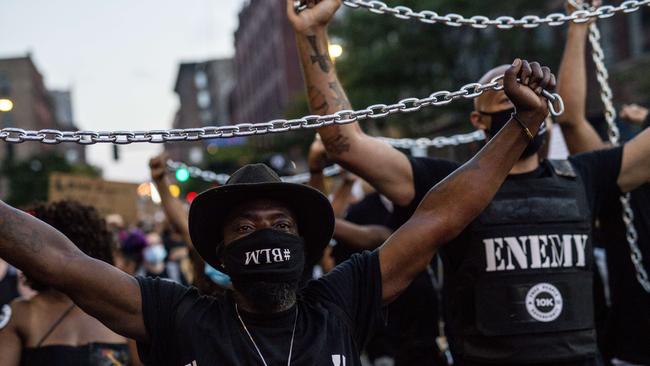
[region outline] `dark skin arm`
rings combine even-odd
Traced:
[[[82,252],[60,232],[43,222],[0,201],[0,257],[23,271],[29,277],[40,283],[54,288],[68,295],[85,312],[98,319],[115,332],[127,337],[143,341],[148,340],[142,316],[140,288],[135,278],[106,263],[87,256]]]
[[[568,27],[567,38],[558,76],[558,92],[563,98],[565,106],[565,112],[556,119],[561,127],[568,148],[571,154],[603,149],[606,145],[586,118],[587,79],[586,70],[586,44],[589,31],[589,24],[578,24],[571,22]],[[576,9],[569,6],[567,12],[572,12]]]
[[[354,248],[359,249],[374,249],[386,241],[392,233],[390,229],[381,225],[359,225],[344,219],[337,218],[335,223],[334,238],[337,240],[342,241]]]
[[[382,194],[398,205],[407,206],[416,194],[412,181],[412,169],[406,156],[384,142],[366,135],[356,122],[351,124],[322,127],[318,130],[330,158],[371,184]],[[341,4],[341,0],[306,1],[308,8],[299,14],[294,13],[293,0],[287,0],[287,12],[296,34],[297,44],[305,79],[310,107],[312,113],[323,115],[351,108],[350,103],[338,79],[335,68],[328,55],[328,45],[327,24]],[[368,157],[372,157],[372,164],[369,163]]]
[[[585,117],[586,113],[587,82],[586,77],[586,45],[588,33],[588,24],[576,24],[572,22],[567,33],[567,40],[561,65],[558,83],[558,91],[565,101],[565,112],[556,120],[560,123],[568,148],[572,154],[597,150],[608,147]],[[621,165],[621,170],[617,179],[618,185],[622,192],[628,192],[649,181],[650,181],[650,131],[646,129],[626,144],[623,149],[623,159]],[[599,1],[594,3],[595,7],[599,5]]]
[[[21,352],[23,348],[23,342],[19,330],[21,321],[25,318],[24,313],[24,300],[14,300],[11,305],[12,311],[12,317],[5,327],[0,332],[0,366],[19,366],[21,358]]]
[[[382,279],[383,300],[388,303],[398,296],[427,265],[441,246],[455,237],[489,204],[529,141],[516,121],[510,120],[500,132],[473,158],[430,190],[419,205],[412,217],[379,248]],[[538,64],[519,60],[515,60],[514,64],[505,74],[504,80],[505,92],[513,103],[521,120],[525,123],[534,135],[548,113],[545,99],[540,96],[541,88],[554,89],[555,79],[549,69]],[[519,76],[527,85],[519,84],[516,80]]]

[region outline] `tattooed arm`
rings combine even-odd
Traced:
[[[457,236],[490,202],[509,172],[529,142],[518,122],[511,119],[499,133],[473,158],[430,190],[419,205],[412,217],[387,240],[380,248],[380,265],[382,277],[383,300],[388,303],[398,296],[418,274],[425,270],[427,265],[440,246]],[[541,95],[541,88],[555,88],[555,79],[549,69],[517,59],[505,74],[504,80],[505,92],[514,104],[519,118],[531,130],[533,137],[548,113],[545,99]],[[520,84],[515,80],[519,77],[522,81],[530,78],[526,85]]]
[[[414,197],[413,173],[407,157],[387,144],[363,133],[358,123],[330,126],[319,128],[319,133],[330,157],[351,172],[365,179],[381,193],[398,205],[407,206]],[[336,71],[328,52],[327,24],[341,4],[341,0],[315,0],[307,1],[308,8],[296,15],[292,0],[287,0],[287,12],[296,34],[297,43],[306,83],[310,107],[312,112],[320,115],[329,114],[342,110],[351,108],[350,104],[337,76]]]
[[[0,257],[20,269],[30,278],[45,285],[50,286],[66,294],[87,313],[97,318],[114,331],[128,337],[143,341],[147,339],[141,311],[141,297],[138,283],[133,277],[102,261],[89,257],[82,252],[61,233],[47,224],[28,214],[0,202]]]

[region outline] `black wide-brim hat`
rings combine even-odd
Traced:
[[[302,184],[282,182],[279,176],[265,164],[252,164],[247,165],[236,171],[224,185],[219,187],[208,190],[198,195],[192,202],[189,213],[189,231],[194,246],[205,262],[216,268],[222,264],[217,255],[219,245],[223,245],[223,233],[224,221],[234,208],[245,202],[257,199],[268,199],[278,201],[286,205],[296,217],[299,234],[304,240],[305,244],[306,263],[311,265],[316,263],[321,257],[324,249],[332,238],[334,227],[334,214],[329,200],[317,190]]]

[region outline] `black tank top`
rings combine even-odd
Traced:
[[[89,343],[91,344],[76,347],[72,346],[56,345],[44,346],[37,348],[23,348],[21,361],[20,366],[68,366],[72,365],[79,366],[124,366],[128,365],[129,357],[128,344]]]

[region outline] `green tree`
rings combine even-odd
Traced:
[[[467,83],[476,81],[484,72],[497,65],[511,62],[516,56],[540,61],[555,67],[559,62],[562,48],[558,46],[560,31],[544,25],[536,29],[497,30],[493,28],[483,29],[474,29],[465,26],[456,28],[438,24],[426,24],[413,20],[407,21],[384,15],[377,15],[364,10],[345,9],[343,14],[331,28],[332,38],[343,45],[344,54],[337,62],[337,67],[344,86],[353,105],[358,108],[377,103],[391,103],[402,98],[414,96],[422,97],[439,90],[454,90]],[[544,15],[551,11],[558,11],[562,9],[547,9],[547,3],[521,0],[501,1],[449,0],[399,0],[386,2],[391,6],[404,5],[416,10],[432,10],[440,14],[457,13],[467,17],[480,14],[493,18],[503,15],[518,17],[528,14]],[[464,112],[452,118],[460,123],[453,124],[466,130],[470,128],[465,117],[470,108],[469,101],[456,103],[444,108],[432,107],[413,114],[393,118],[389,120],[408,134],[421,134],[439,129],[449,117],[440,119],[439,123],[428,123],[430,128],[423,128],[423,123],[433,121],[446,114]]]
[[[37,201],[46,201],[48,197],[49,174],[53,172],[59,172],[96,177],[101,176],[101,170],[94,166],[82,164],[69,164],[61,155],[48,153],[48,154],[43,153],[22,161],[16,162],[6,161],[3,164],[2,175],[8,179],[9,194],[6,201],[10,204],[17,207],[21,207]]]

